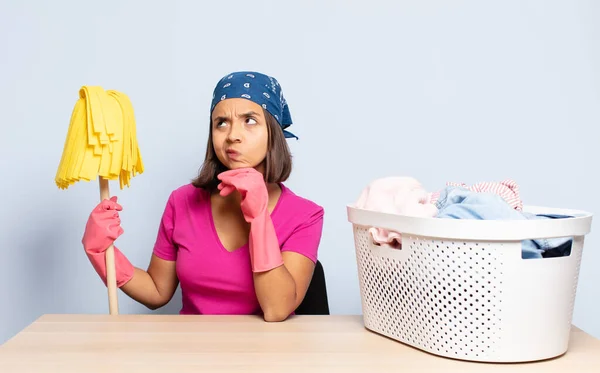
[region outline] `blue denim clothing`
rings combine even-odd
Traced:
[[[437,218],[464,219],[491,220],[524,220],[566,218],[566,216],[550,215],[537,215],[515,210],[498,195],[491,193],[473,192],[465,188],[456,186],[447,186],[441,193],[436,205],[439,210]],[[559,249],[563,256],[570,254],[570,246],[571,238],[545,238],[547,239],[524,240],[522,243],[522,259],[537,258],[542,258],[544,253],[551,250],[555,250],[552,256],[560,256],[555,249]]]

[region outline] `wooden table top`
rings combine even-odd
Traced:
[[[394,372],[512,372],[600,372],[600,341],[573,326],[569,351],[563,356],[547,361],[517,364],[495,364],[467,362],[434,356],[364,329],[361,316],[295,316],[282,323],[266,323],[261,318],[249,316],[120,315],[44,315],[0,347],[0,372],[58,372],[65,373],[104,372],[108,373],[167,372],[323,372],[371,372],[375,373]]]

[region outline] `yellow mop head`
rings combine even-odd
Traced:
[[[79,98],[73,110],[61,160],[58,169],[55,180],[56,185],[61,189],[66,189],[72,184],[80,180],[91,181],[99,176],[108,180],[114,180],[119,179],[121,190],[126,186],[130,187],[130,178],[142,173],[144,168],[136,137],[136,124],[132,105],[126,94],[112,90],[105,90],[97,86],[83,86],[79,92]]]

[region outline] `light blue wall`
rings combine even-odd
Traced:
[[[82,183],[61,192],[53,184],[72,110],[80,85],[97,85],[126,92],[133,100],[138,122],[138,137],[147,171],[133,181],[132,189],[120,192],[112,185],[125,209],[121,215],[125,232],[118,245],[136,266],[147,266],[162,210],[169,192],[194,176],[202,160],[207,133],[207,116],[214,83],[231,70],[254,69],[277,76],[285,89],[300,140],[290,142],[296,166],[288,187],[326,207],[326,223],[320,255],[326,269],[333,314],[361,313],[352,231],[344,209],[373,178],[391,175],[409,175],[421,180],[430,191],[451,180],[470,183],[511,177],[519,182],[525,204],[557,206],[600,212],[598,160],[600,115],[600,4],[590,1],[504,1],[500,2],[386,1],[209,2],[191,1],[150,2],[146,1],[5,1],[0,2],[0,169],[3,212],[0,216],[0,343],[6,340],[44,313],[107,313],[107,292],[83,253],[80,241],[87,215],[99,199],[97,183]],[[600,338],[599,237],[594,231],[586,241],[573,322]],[[121,294],[121,313],[150,312]],[[177,313],[180,301],[178,296],[161,312]]]

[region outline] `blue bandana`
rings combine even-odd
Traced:
[[[269,112],[276,120],[282,129],[285,137],[298,139],[298,137],[286,130],[292,123],[290,112],[281,87],[278,81],[274,78],[260,73],[244,71],[242,72],[236,72],[222,78],[217,84],[214,90],[211,108],[211,114],[215,107],[220,101],[231,98],[245,98],[256,103]]]

